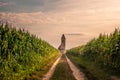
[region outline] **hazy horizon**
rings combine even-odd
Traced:
[[[84,44],[93,38],[98,36],[100,33],[104,33],[108,34],[114,31],[115,28],[120,28],[120,0],[0,0],[0,20],[6,20],[13,24],[16,28],[23,28],[27,30],[31,33],[36,35],[46,41],[52,45],[57,48],[60,44],[60,42],[62,34],[66,34],[65,35],[67,39],[67,48],[70,48],[78,46]]]

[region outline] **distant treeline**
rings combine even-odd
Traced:
[[[11,27],[8,23],[4,23],[6,24],[0,24],[0,80],[17,80],[22,79],[27,76],[33,72],[37,70],[41,70],[44,67],[54,58],[59,55],[59,51],[43,40],[39,39],[34,35],[31,34],[23,29],[16,30],[16,29]]]
[[[71,49],[66,52],[69,53],[73,55],[80,55],[87,58],[88,59],[95,62],[99,63],[103,66],[107,66],[112,68],[116,70],[120,70],[120,31],[119,29],[115,29],[115,31],[109,35],[104,34],[100,34],[98,38],[95,38],[90,41],[85,45],[74,48]]]

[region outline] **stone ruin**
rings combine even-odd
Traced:
[[[64,33],[61,38],[61,44],[58,48],[61,52],[62,53],[64,54],[66,51],[65,46],[66,48],[66,39]]]

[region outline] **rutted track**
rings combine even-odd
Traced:
[[[59,57],[48,72],[43,79],[44,80],[51,80],[49,79],[59,80],[64,78],[64,80],[67,80],[65,79],[70,80],[67,78],[71,75],[73,75],[76,80],[89,80],[85,77],[84,73],[79,70],[68,58],[65,54],[63,54],[61,55],[65,57],[60,58],[62,57]],[[60,66],[60,64],[58,67],[57,63],[60,63],[61,64],[61,61],[66,63],[61,65],[63,65],[64,66]],[[65,72],[63,76],[63,71],[59,70],[62,68],[62,70],[65,70]],[[69,69],[65,67],[69,66]],[[64,76],[68,75],[67,76],[67,77]],[[73,80],[71,78],[69,79]],[[72,70],[72,74],[71,72]],[[69,74],[70,72],[70,75]]]
[[[85,76],[83,72],[82,72],[69,60],[67,56],[66,57],[67,61],[70,67],[73,72],[73,74],[76,79],[77,80],[88,80]]]
[[[50,78],[53,74],[55,70],[57,64],[61,58],[61,55],[55,62],[50,69],[46,74],[42,80],[49,80]]]

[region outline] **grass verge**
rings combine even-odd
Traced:
[[[49,70],[53,64],[58,58],[60,55],[56,55],[58,56],[54,56],[48,60],[49,62],[49,64],[48,64],[43,68],[34,72],[27,77],[26,76],[25,80],[42,80],[42,79],[44,76]]]
[[[100,68],[100,67],[97,63],[91,62],[91,61],[87,59],[82,57],[82,56],[77,55],[77,56],[71,54],[67,54],[67,55],[72,62],[80,69],[83,71],[88,79],[89,80],[111,80],[110,77],[111,76],[107,73],[108,72],[103,70],[105,69]]]

